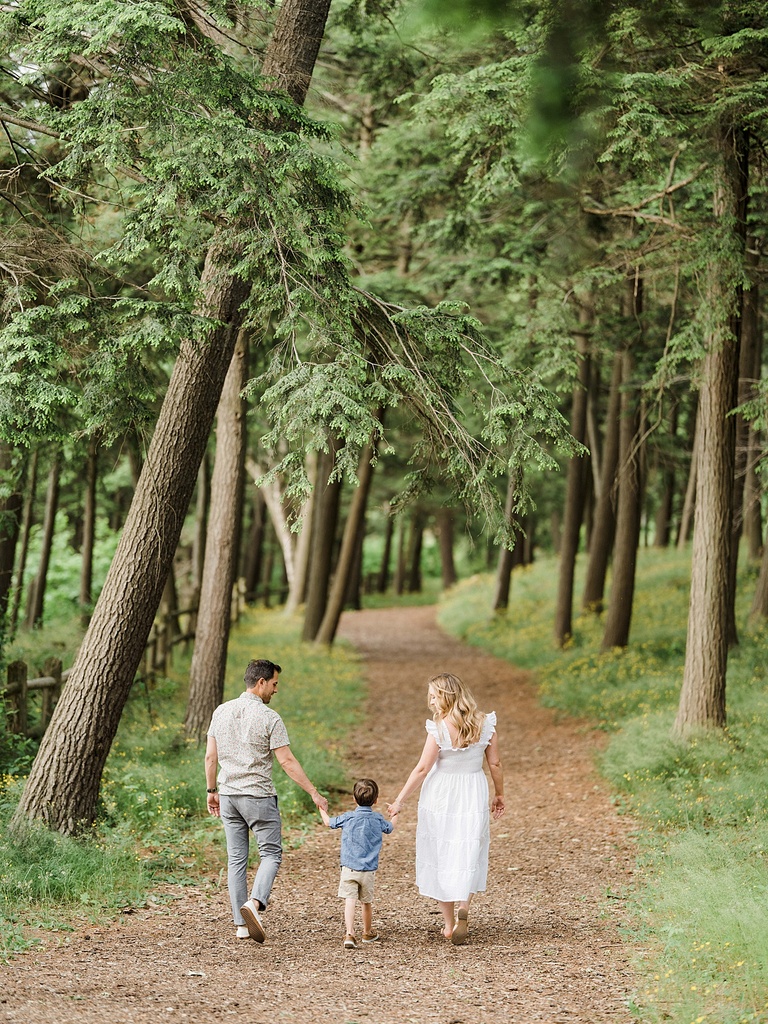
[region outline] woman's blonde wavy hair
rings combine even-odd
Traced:
[[[433,718],[437,724],[444,720],[453,725],[457,732],[457,747],[464,748],[479,740],[485,716],[479,709],[471,692],[458,676],[448,673],[441,673],[430,679],[428,685],[436,695]]]

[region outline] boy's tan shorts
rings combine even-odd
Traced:
[[[342,866],[338,894],[338,898],[357,898],[362,903],[373,903],[375,880],[376,871],[358,871]]]

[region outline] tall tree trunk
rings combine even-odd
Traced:
[[[203,456],[197,478],[197,490],[195,510],[195,524],[192,551],[192,580],[193,602],[196,608],[199,604],[204,565],[210,495],[210,460],[207,450]]]
[[[406,572],[406,522],[404,516],[401,514],[398,529],[398,537],[397,554],[394,584],[394,591],[398,596],[403,594],[405,590]]]
[[[420,593],[422,588],[421,557],[423,543],[424,523],[424,516],[422,511],[417,508],[412,515],[407,558],[407,592],[412,593]]]
[[[700,444],[698,424],[699,415],[698,400],[695,415],[693,422],[693,439],[691,445],[691,458],[677,541],[678,550],[684,549],[690,539],[694,518],[696,495],[699,449]]]
[[[98,444],[96,438],[90,438],[88,448],[86,470],[86,488],[85,492],[81,554],[80,595],[79,599],[81,624],[87,628],[92,602],[92,584],[96,518],[96,488],[98,472]]]
[[[555,614],[555,639],[560,646],[564,645],[572,634],[572,614],[575,567],[584,508],[585,480],[587,464],[585,459],[574,457],[569,461],[564,520],[560,545],[560,559],[558,593]],[[589,339],[593,313],[590,305],[583,305],[580,310],[580,329],[576,336],[576,346],[578,361],[578,377],[573,392],[570,428],[572,436],[582,444],[586,439],[586,419],[590,372]]]
[[[267,509],[262,492],[259,488],[254,487],[252,501],[252,516],[244,551],[242,572],[245,582],[246,594],[252,596],[256,594],[262,566]]]
[[[382,594],[386,593],[389,582],[391,553],[394,530],[395,520],[387,507],[387,513],[385,521],[385,530],[383,551],[376,586],[377,593]]]
[[[307,595],[303,633],[303,640],[310,641],[315,639],[324,617],[328,599],[328,590],[331,572],[341,491],[341,480],[328,481],[333,468],[339,443],[331,438],[328,452],[319,453],[318,470],[313,506],[312,532]]]
[[[760,561],[762,549],[762,521],[761,504],[762,490],[756,467],[761,455],[759,432],[751,422],[747,429],[747,444],[743,509],[744,532],[747,545],[749,563],[754,564]],[[754,340],[753,349],[753,364],[749,371],[749,392],[753,397],[761,376],[762,358],[762,333],[759,286],[756,280],[759,258],[756,254],[750,258],[752,286],[744,296],[742,345],[745,335],[752,333]],[[755,250],[752,244],[749,248],[750,254]]]
[[[750,620],[754,621],[759,619],[768,620],[768,537],[763,547],[760,569],[750,612]]]
[[[39,458],[39,453],[37,449],[32,452],[27,473],[25,492],[21,545],[9,623],[8,634],[13,635],[16,629],[23,591],[25,571],[34,514],[34,508],[37,486],[37,470]]]
[[[731,520],[731,538],[729,560],[729,580],[726,629],[729,648],[739,643],[735,604],[737,587],[739,551],[744,522],[743,518],[744,498],[748,459],[749,424],[739,411],[734,416],[734,469]],[[758,321],[754,295],[749,291],[742,296],[741,322],[732,324],[732,329],[739,342],[739,365],[736,404],[740,407],[755,396],[755,388],[752,380],[757,344]]]
[[[718,141],[714,210],[715,223],[722,226],[722,242],[709,267],[707,304],[714,318],[708,335],[700,395],[697,434],[701,434],[698,449],[696,508],[686,652],[682,689],[673,731],[682,737],[699,728],[723,728],[726,721],[726,677],[728,646],[729,569],[734,466],[734,421],[732,416],[738,383],[739,347],[726,311],[736,310],[743,270],[743,228],[739,223],[739,213],[743,209],[746,157],[742,132],[726,129]]]
[[[514,552],[503,543],[499,551],[495,582],[495,587],[492,607],[494,611],[499,611],[508,607],[511,581],[511,575],[514,562]],[[511,473],[508,478],[505,502],[505,520],[510,530],[513,530],[513,515],[516,497],[517,485],[517,477],[516,473]],[[515,537],[515,551],[522,538]]]
[[[620,418],[623,354],[619,351],[614,355],[607,410],[605,420],[600,486],[595,511],[581,607],[586,611],[602,612],[607,569],[613,548],[616,522],[616,474],[619,457]]]
[[[654,523],[654,547],[661,548],[668,548],[670,541],[676,483],[675,462],[673,457],[662,455],[659,462],[659,473],[661,488],[661,493]],[[669,430],[672,447],[676,447],[678,423],[678,402],[673,398],[669,414]]]
[[[43,526],[40,558],[37,572],[30,591],[27,618],[27,625],[30,630],[42,624],[47,577],[55,529],[55,519],[58,508],[60,473],[60,452],[55,452],[49,472]]]
[[[190,684],[185,723],[186,737],[202,742],[214,710],[222,702],[227,648],[231,619],[232,589],[237,572],[244,473],[244,459],[246,435],[245,403],[241,395],[247,381],[247,346],[245,334],[241,329],[222,390],[217,412],[216,447],[213,470],[203,573],[193,653],[190,669]]]
[[[626,304],[626,315],[635,321],[637,336],[623,352],[619,467],[618,476],[618,498],[616,518],[616,538],[613,562],[611,590],[602,645],[603,650],[627,646],[632,615],[637,551],[640,534],[642,503],[642,459],[643,449],[640,404],[637,392],[632,387],[635,363],[633,349],[640,346],[642,341],[639,320],[642,309],[642,280],[634,279],[628,283],[630,290]]]
[[[454,545],[454,528],[455,512],[452,508],[442,507],[437,514],[437,529],[441,563],[442,588],[447,590],[455,584],[457,580],[453,551]]]
[[[20,529],[20,518],[23,504],[23,500],[18,483],[12,448],[4,443],[0,443],[0,652],[2,651],[3,641],[7,637],[6,622],[15,559],[16,547]]]
[[[15,821],[37,817],[62,832],[73,832],[94,819],[103,768],[137,669],[173,558],[231,358],[249,287],[230,272],[231,247],[214,236],[206,258],[201,283],[201,311],[216,323],[202,344],[188,340],[182,343],[124,531],[78,656],[42,742],[17,809]],[[331,0],[283,0],[262,70],[287,87],[290,95],[302,102],[312,73]]]
[[[374,469],[375,446],[370,445],[363,449],[357,473],[358,485],[353,494],[345,526],[339,555],[323,618],[314,639],[318,643],[329,645],[333,643],[341,616],[349,578],[352,569],[360,538],[360,527],[363,522]]]

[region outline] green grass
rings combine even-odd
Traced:
[[[736,618],[742,625],[741,644],[730,654],[727,685],[728,727],[723,733],[699,735],[685,744],[671,737],[683,673],[689,585],[689,553],[645,551],[641,551],[629,648],[601,653],[602,621],[593,615],[575,615],[572,641],[561,651],[553,635],[558,563],[548,558],[513,574],[509,610],[494,615],[490,610],[493,580],[487,576],[476,576],[453,589],[440,606],[440,622],[451,632],[535,673],[543,702],[563,713],[588,719],[612,734],[599,766],[614,791],[617,806],[639,820],[639,881],[631,898],[631,921],[626,938],[635,948],[639,985],[631,1003],[639,1020],[675,1024],[742,1024],[768,1020],[768,684],[765,670],[767,629],[749,633],[745,624],[755,579],[743,574]],[[574,607],[578,609],[581,578],[577,572]]]
[[[29,763],[29,750],[8,742],[0,790],[0,956],[9,956],[37,941],[40,930],[67,930],[82,921],[96,920],[144,903],[150,890],[162,882],[218,886],[227,861],[221,823],[206,814],[203,748],[185,739],[181,727],[186,707],[188,662],[180,656],[169,677],[148,691],[137,684],[127,704],[102,779],[99,817],[88,838],[68,839],[37,826],[12,835],[8,827]],[[267,657],[282,665],[281,685],[272,705],[285,719],[294,752],[313,781],[324,793],[351,788],[344,757],[346,735],[357,722],[364,692],[357,656],[341,644],[330,650],[300,642],[300,620],[286,618],[280,610],[248,610],[230,635],[225,700],[242,693],[244,668],[252,657]],[[311,799],[276,766],[274,772],[288,844],[296,843],[320,821]]]

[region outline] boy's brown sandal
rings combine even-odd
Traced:
[[[355,937],[347,933],[344,940],[344,949],[357,949],[357,942]]]
[[[451,942],[455,945],[462,945],[467,942],[468,932],[468,913],[465,909],[460,909],[457,914],[458,920],[451,936]]]
[[[380,941],[380,936],[376,933],[363,933],[362,938],[362,943],[374,943]]]

